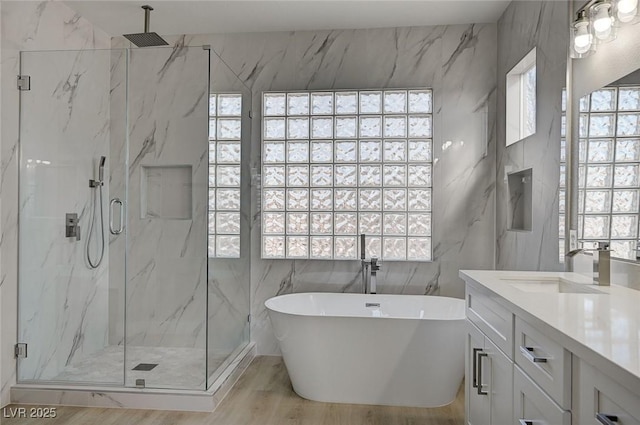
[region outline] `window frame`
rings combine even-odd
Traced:
[[[506,106],[505,119],[506,135],[505,143],[508,147],[537,133],[537,62],[536,57],[538,48],[534,47],[506,74]],[[533,101],[529,102],[527,86],[527,76],[532,69],[535,76],[533,84]],[[533,117],[533,129],[528,128],[529,112]]]

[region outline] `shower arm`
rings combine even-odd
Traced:
[[[145,10],[144,27],[144,33],[148,33],[149,32],[150,24],[150,12],[155,9],[148,5],[141,6],[143,7],[141,8]]]

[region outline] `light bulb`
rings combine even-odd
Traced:
[[[596,35],[602,34],[606,37],[612,25],[612,20],[609,14],[610,4],[601,4],[595,6],[595,13],[593,25]]]
[[[631,13],[635,10],[637,9],[638,4],[638,0],[619,0],[617,4],[617,8],[620,15],[621,14],[626,15]]]
[[[622,23],[627,23],[631,22],[635,19],[638,12],[638,0],[619,0],[617,4],[617,16],[618,20]]]
[[[586,52],[590,49],[591,45],[592,37],[588,30],[588,22],[580,22],[575,24],[575,28],[576,30],[574,38],[574,48],[576,52],[581,54]]]

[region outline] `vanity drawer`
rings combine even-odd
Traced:
[[[511,359],[513,359],[513,314],[499,303],[496,300],[497,296],[491,294],[490,292],[480,291],[467,285],[466,288],[466,308],[467,318],[474,324],[501,350]]]
[[[564,409],[571,409],[571,353],[556,342],[550,339],[528,323],[516,316],[515,323],[514,362],[531,377],[534,382],[538,385],[557,403]]]
[[[513,423],[521,425],[571,425],[571,413],[561,408],[517,366],[514,369],[514,419]]]
[[[583,425],[605,425],[611,423],[618,425],[640,425],[640,396],[637,391],[631,391],[616,382],[582,360],[576,359],[578,366],[577,376],[574,388],[578,393],[576,398],[578,406],[576,414],[578,424]]]

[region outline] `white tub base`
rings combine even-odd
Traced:
[[[287,295],[270,299],[266,304],[295,392],[302,397],[315,401],[345,403],[423,407],[435,407],[449,404],[454,400],[464,375],[464,301],[445,297],[396,295],[325,294],[312,293]],[[380,307],[365,307],[366,303],[380,304]]]

